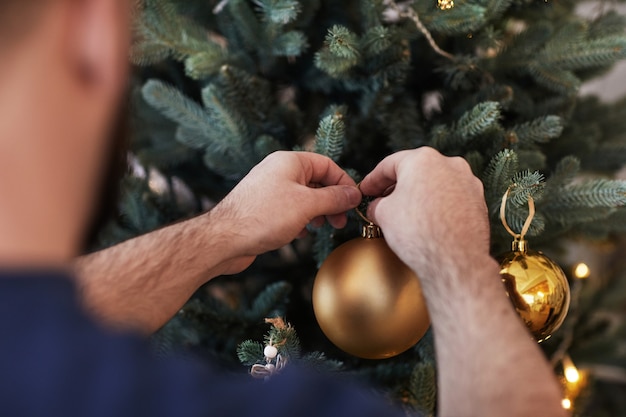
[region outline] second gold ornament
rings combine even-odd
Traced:
[[[507,224],[505,213],[507,199],[510,192],[510,188],[503,197],[500,213],[501,220],[505,228],[514,238],[512,250],[500,256],[501,277],[506,291],[513,306],[520,317],[535,339],[539,342],[546,340],[560,327],[566,317],[570,300],[570,289],[564,272],[556,263],[542,253],[528,248],[528,243],[524,238],[531,224],[535,212],[533,199],[529,196],[529,215],[520,233],[516,234]]]

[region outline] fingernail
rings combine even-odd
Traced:
[[[349,201],[351,205],[356,206],[361,202],[362,198],[362,194],[359,189],[355,188],[357,187],[345,186],[344,190]]]

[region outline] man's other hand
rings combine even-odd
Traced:
[[[305,234],[307,225],[321,226],[325,219],[335,228],[343,228],[347,221],[345,212],[355,207],[360,203],[362,195],[351,178],[329,158],[314,153],[304,152],[288,152],[280,151],[271,154],[255,167],[248,174],[209,214],[214,222],[224,222],[230,230],[225,235],[228,239],[224,244],[234,249],[237,256],[226,269],[226,273],[236,273],[248,266],[257,255],[280,248],[296,238]]]
[[[489,257],[489,226],[482,184],[473,174],[467,162],[459,157],[445,157],[432,148],[424,147],[414,150],[398,152],[384,159],[362,182],[360,188],[364,195],[381,197],[370,204],[368,211],[369,218],[381,227],[392,250],[419,274],[425,277],[434,276],[432,269],[457,263],[470,265],[460,257],[466,257],[472,261]]]

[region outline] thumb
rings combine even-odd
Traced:
[[[362,193],[354,186],[336,185],[334,186],[328,186],[320,188],[312,189],[311,198],[312,202],[311,206],[313,210],[313,216],[330,215],[343,213],[358,206],[362,199]]]
[[[370,202],[367,207],[367,211],[366,214],[367,218],[376,224],[379,225],[379,223],[376,216],[377,212],[377,207],[381,200],[381,198],[376,198],[376,199]]]
[[[384,217],[382,206],[386,197],[380,197],[369,203],[367,210],[367,215],[366,213],[367,218],[378,226],[383,227],[382,223],[385,223],[386,218]]]

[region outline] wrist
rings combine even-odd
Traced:
[[[242,237],[244,235],[239,228],[241,227],[228,216],[223,214],[223,209],[219,205],[212,210],[196,218],[199,224],[193,224],[193,229],[200,234],[200,245],[198,245],[200,259],[204,259],[205,265],[205,282],[214,277],[220,275],[225,275],[233,273],[231,265],[241,258],[246,256],[245,249],[242,244]]]
[[[441,314],[445,314],[451,310],[447,307],[453,302],[457,308],[471,309],[473,305],[479,303],[485,299],[496,299],[503,300],[508,303],[505,290],[500,277],[500,268],[497,262],[487,254],[483,256],[475,257],[462,261],[452,256],[435,262],[422,272],[418,274],[424,294],[430,311],[434,313],[441,309]]]

